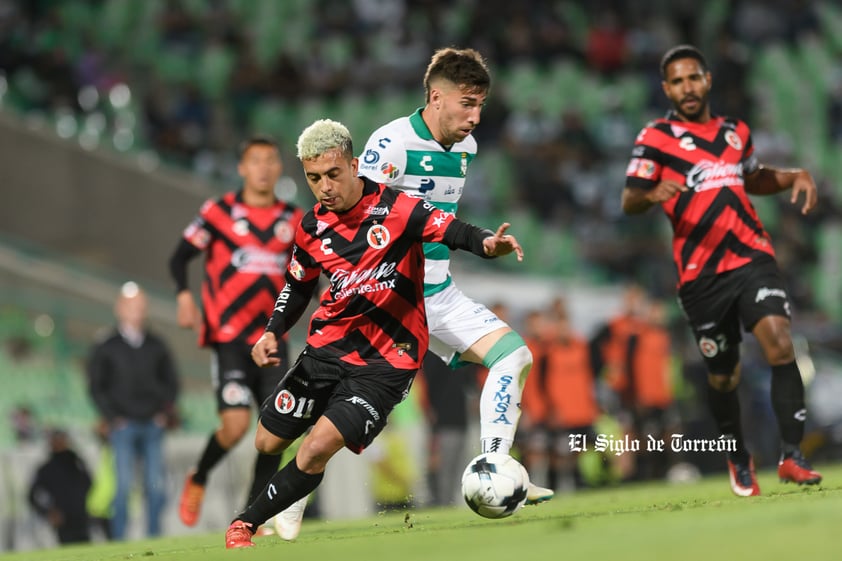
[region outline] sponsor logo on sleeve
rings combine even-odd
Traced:
[[[292,277],[299,281],[303,279],[305,275],[304,267],[293,257],[288,265],[288,269]]]
[[[387,179],[395,179],[399,174],[399,169],[394,163],[390,162],[385,162],[380,166],[379,171],[382,176]]]
[[[658,167],[654,161],[643,158],[632,158],[627,168],[626,173],[627,176],[632,176],[647,179],[652,179],[656,176]]]
[[[206,249],[210,243],[211,237],[210,232],[201,226],[198,221],[194,221],[184,230],[184,238],[193,245],[202,250]]]

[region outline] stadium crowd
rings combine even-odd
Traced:
[[[656,60],[668,45],[683,41],[701,45],[709,54],[719,87],[713,90],[712,106],[722,113],[753,120],[757,150],[787,164],[795,149],[792,140],[767,126],[766,108],[750,86],[753,54],[766,45],[795,45],[822,32],[817,6],[808,2],[714,1],[704,18],[696,18],[692,2],[500,2],[417,0],[378,0],[254,3],[199,0],[150,3],[6,1],[0,15],[0,67],[5,105],[59,119],[84,141],[93,135],[121,150],[152,148],[163,161],[185,167],[211,180],[235,181],[235,144],[251,131],[271,129],[282,112],[345,108],[354,97],[415,99],[427,53],[441,45],[471,45],[487,56],[495,73],[495,86],[476,134],[485,153],[501,152],[512,168],[502,189],[473,189],[463,202],[466,213],[522,208],[545,228],[565,229],[577,240],[575,269],[596,270],[610,280],[634,277],[661,296],[671,293],[671,265],[664,258],[662,233],[656,223],[623,219],[617,195],[630,145],[642,122],[665,111]],[[808,224],[795,224],[785,209],[772,209],[779,219],[768,220],[783,259],[795,261],[789,272],[815,264],[815,230],[837,204],[828,198],[820,217]],[[814,305],[808,279],[801,275],[788,277],[799,306]],[[838,136],[838,88],[827,98],[831,140]],[[287,145],[300,126],[269,130]]]

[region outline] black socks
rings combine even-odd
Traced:
[[[772,367],[771,390],[771,402],[776,415],[785,456],[798,450],[804,434],[804,426],[806,418],[803,383],[796,361]]]
[[[266,487],[259,492],[251,504],[239,515],[234,519],[252,524],[252,528],[256,529],[274,515],[284,510],[296,501],[309,494],[316,489],[323,479],[324,473],[312,474],[307,474],[298,469],[294,458],[273,476]]]
[[[254,468],[254,474],[246,505],[252,504],[256,497],[267,485],[271,479],[278,470],[281,460],[281,455],[276,455],[258,454],[255,461]]]
[[[727,438],[735,440],[736,451],[729,453],[729,458],[738,463],[747,463],[749,458],[743,438],[741,426],[740,409],[737,391],[723,392],[718,391],[708,384],[708,404],[715,420],[719,433]]]
[[[227,454],[228,450],[223,448],[216,438],[215,432],[210,437],[203,453],[200,459],[195,473],[192,478],[195,483],[205,486],[209,473],[216,464]]]

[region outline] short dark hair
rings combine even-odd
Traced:
[[[279,145],[275,139],[267,135],[261,134],[255,134],[244,140],[239,144],[237,153],[238,159],[242,159],[247,150],[253,146],[268,146],[274,148],[279,151],[280,150]]]
[[[662,78],[666,78],[666,70],[667,66],[676,60],[687,58],[692,58],[698,61],[703,71],[706,72],[709,70],[705,57],[699,49],[692,45],[686,44],[682,44],[669,49],[663,56],[660,65],[661,74]]]
[[[424,78],[425,100],[429,101],[431,82],[438,78],[442,78],[460,86],[464,86],[471,91],[480,92],[489,92],[491,80],[486,62],[479,52],[471,48],[461,49],[446,47],[438,50],[434,53],[428,66]]]

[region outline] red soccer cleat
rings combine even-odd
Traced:
[[[195,526],[198,520],[205,490],[204,486],[194,482],[192,478],[194,472],[190,472],[186,478],[179,505],[179,516],[182,522],[188,526]]]
[[[735,495],[744,497],[761,495],[760,490],[756,477],[753,463],[753,459],[749,456],[748,463],[741,463],[735,462],[728,458],[728,465],[730,482],[731,488]]]
[[[792,482],[802,485],[814,485],[819,484],[822,480],[822,475],[818,472],[812,469],[805,457],[799,452],[795,452],[790,457],[784,458],[782,457],[778,465],[778,474],[781,482],[787,483]]]
[[[255,545],[251,540],[253,533],[251,530],[252,524],[244,522],[240,520],[234,520],[226,532],[226,549],[249,547],[253,547]]]

